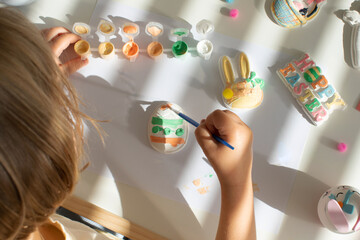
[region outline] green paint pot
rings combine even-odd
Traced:
[[[175,57],[177,58],[181,58],[186,55],[187,51],[188,53],[188,48],[187,44],[183,41],[178,41],[174,43],[172,47],[172,51]]]

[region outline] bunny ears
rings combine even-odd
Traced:
[[[237,70],[236,72],[233,66],[232,61],[228,56],[223,56],[220,58],[219,65],[220,73],[224,86],[222,97],[225,104],[228,108],[233,110],[240,109],[250,109],[258,107],[261,103],[263,99],[263,93],[264,81],[259,78],[255,78],[256,76],[255,72],[251,72],[250,69],[249,61],[245,53],[241,53],[238,57],[239,65],[240,77],[238,80]]]
[[[271,9],[274,18],[277,23],[281,26],[288,28],[292,28],[304,25],[310,20],[316,16],[319,10],[320,5],[326,1],[324,0],[274,0]]]

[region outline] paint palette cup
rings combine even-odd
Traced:
[[[135,37],[139,35],[139,26],[137,24],[130,22],[126,22],[128,23],[123,24],[121,28],[121,32],[123,36],[127,37],[130,41],[133,41]]]
[[[135,61],[139,54],[139,47],[135,42],[131,41],[129,41],[123,46],[122,51],[126,58],[127,58],[131,61],[129,62],[135,62]]]
[[[91,30],[90,26],[84,23],[79,22],[75,22],[72,29],[73,33],[74,33],[78,35],[83,38],[85,38],[90,34]]]
[[[322,195],[318,203],[318,207],[317,207],[319,219],[324,226],[330,230],[336,233],[346,234],[355,232],[360,229],[360,194],[359,190],[353,187],[349,186],[337,186],[329,189]]]
[[[183,149],[187,142],[188,136],[188,123],[172,110],[168,107],[170,107],[182,113],[183,113],[182,108],[175,104],[171,103],[164,103],[157,107],[150,117],[148,125],[148,136],[150,144],[157,152],[168,154],[175,153]]]
[[[98,51],[101,57],[101,58],[106,59],[111,59],[115,54],[115,49],[114,45],[110,42],[101,42],[98,47]]]
[[[178,41],[174,43],[172,47],[172,51],[175,57],[178,58],[183,58],[185,57],[187,52],[188,52],[188,45],[183,41]]]
[[[181,41],[183,37],[187,37],[189,33],[189,30],[184,28],[176,28],[171,30],[171,35],[175,36],[177,40],[177,41]]]
[[[160,37],[163,33],[163,25],[157,22],[150,22],[146,25],[145,30],[146,34],[147,34],[152,37],[153,41],[156,42],[157,42],[159,36]]]
[[[213,51],[213,43],[208,40],[201,40],[197,45],[197,49],[198,55],[205,59],[206,60],[210,59],[211,55]]]
[[[152,42],[148,45],[147,50],[148,55],[151,57],[151,58],[156,60],[157,59],[162,55],[163,51],[163,47],[161,43],[154,41],[156,42]]]
[[[98,25],[97,29],[99,33],[105,37],[107,43],[108,41],[109,43],[110,36],[114,35],[115,33],[116,28],[114,24],[111,22],[105,20],[101,20]]]
[[[81,59],[85,59],[91,55],[90,44],[85,40],[78,40],[74,45],[74,50],[80,57],[81,55]]]
[[[196,25],[196,29],[199,34],[205,35],[210,33],[214,31],[214,27],[213,23],[207,20],[204,19],[202,20]]]

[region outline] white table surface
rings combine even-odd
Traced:
[[[348,104],[348,108],[342,112],[334,112],[326,123],[318,127],[313,127],[307,141],[281,228],[278,234],[258,231],[258,239],[328,239],[360,239],[360,233],[345,235],[334,234],[321,226],[316,213],[317,202],[321,194],[330,186],[349,185],[360,188],[360,138],[360,112],[355,109],[360,97],[360,72],[349,67],[350,57],[349,46],[350,28],[340,18],[342,10],[351,8],[352,0],[330,0],[322,7],[318,16],[303,28],[290,30],[279,27],[271,20],[269,8],[272,0],[236,0],[232,5],[220,0],[185,0],[181,1],[171,0],[118,0],[123,4],[175,18],[181,18],[193,25],[203,19],[208,19],[214,21],[216,31],[234,38],[262,45],[262,46],[295,55],[299,51],[310,53],[316,63],[321,62],[321,66],[326,66],[326,75],[331,76],[333,84]],[[190,208],[183,204],[127,185],[86,170],[82,175],[75,192],[76,195],[153,231],[171,239],[213,239],[217,228],[218,216],[210,213]],[[89,22],[96,0],[64,0],[60,1],[38,0],[30,5],[21,7],[26,16],[41,28],[63,25],[70,28],[74,22]],[[230,8],[238,8],[241,14],[236,21],[225,15]],[[338,142],[348,143],[348,151],[342,154],[335,149]],[[360,10],[360,4],[353,3],[352,8]]]

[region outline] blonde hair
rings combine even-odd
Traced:
[[[79,100],[73,87],[56,63],[47,42],[43,39],[39,30],[23,16],[16,11],[8,8],[0,8],[0,136],[0,239],[24,239],[50,216],[72,190],[78,178],[78,164],[83,152],[83,118],[89,118],[79,111]]]

